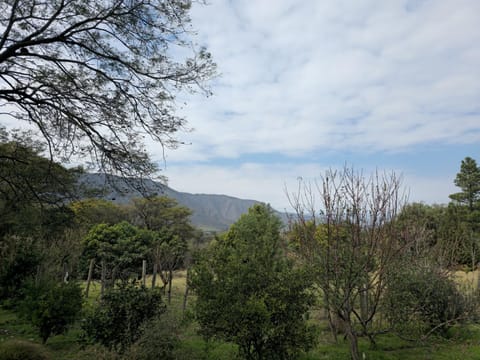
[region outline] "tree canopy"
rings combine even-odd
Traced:
[[[183,90],[200,90],[209,93],[204,84],[216,71],[209,52],[193,43],[189,14],[191,0],[62,0],[42,1],[8,0],[0,2],[0,103],[2,114],[31,124],[39,131],[51,155],[66,160],[73,156],[90,157],[92,163],[105,172],[114,172],[124,175],[145,175],[155,170],[144,148],[145,137],[149,136],[164,146],[175,147],[178,143],[174,133],[185,126],[185,120],[175,114],[175,97]]]

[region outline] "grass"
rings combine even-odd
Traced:
[[[391,334],[382,335],[377,337],[377,345],[375,349],[371,349],[366,339],[360,339],[359,344],[361,352],[365,354],[364,358],[370,360],[467,360],[480,359],[480,325],[470,325],[451,329],[449,339],[435,338],[424,344],[414,343],[402,340]],[[197,333],[197,324],[193,321],[186,321],[182,328],[180,350],[183,359],[190,360],[200,359],[205,360],[229,360],[235,358],[236,350],[234,345],[218,341],[206,343]],[[82,351],[77,339],[80,333],[80,322],[77,322],[69,332],[65,334],[51,337],[45,346],[47,351],[52,355],[52,359],[66,360],[71,359],[114,359],[106,350],[100,347],[93,347]],[[41,342],[34,329],[26,322],[18,317],[13,311],[0,308],[0,353],[2,344],[9,340],[25,340],[37,343]],[[319,344],[310,352],[301,356],[300,360],[338,360],[349,359],[348,343],[339,336],[339,343],[335,344],[332,340],[326,325],[321,323],[322,327],[319,336]],[[182,313],[182,306],[186,275],[185,271],[175,272],[172,288],[172,302],[169,309],[180,316]],[[87,307],[94,306],[100,295],[100,287],[98,283],[92,283],[90,290],[90,294],[86,302]],[[478,274],[455,274],[463,281],[476,284]],[[194,298],[189,296],[187,308],[191,310]],[[312,319],[318,322],[319,314],[313,314]],[[151,284],[150,277],[146,284]]]

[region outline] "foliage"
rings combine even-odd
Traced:
[[[195,312],[200,325],[201,333],[208,339],[213,337],[238,344],[241,356],[247,359],[284,359],[295,358],[301,349],[308,350],[313,342],[313,328],[307,325],[304,318],[313,302],[313,296],[309,289],[311,282],[305,271],[294,266],[281,251],[280,222],[269,207],[262,205],[255,205],[233,225],[224,237],[218,239],[197,261],[192,270],[191,285],[197,296]]]
[[[92,162],[107,173],[117,172],[126,175],[150,173],[154,168],[143,148],[145,134],[165,146],[176,146],[175,132],[183,128],[185,121],[174,114],[176,94],[181,91],[199,89],[206,92],[204,82],[213,75],[215,67],[208,52],[192,42],[189,13],[191,2],[183,0],[153,1],[142,0],[122,1],[104,0],[50,1],[41,2],[22,0],[0,2],[0,76],[4,79],[0,88],[0,106],[10,105],[4,114],[35,126],[39,131],[52,156],[58,155],[67,160],[73,156],[91,157]]]
[[[21,290],[26,280],[32,278],[36,271],[37,267],[41,260],[38,248],[31,238],[23,238],[15,236],[6,236],[0,239],[0,257],[3,261],[0,261],[0,300],[4,300],[8,299],[12,302],[21,298]]]
[[[461,189],[461,192],[450,195],[450,198],[456,202],[468,206],[469,210],[472,211],[478,207],[478,203],[480,200],[480,169],[477,165],[476,161],[470,157],[466,157],[461,163],[461,168],[454,181],[455,185]]]
[[[413,266],[409,263],[388,274],[387,289],[384,298],[386,306],[386,315],[395,330],[410,337],[426,335],[436,332],[442,335],[446,335],[448,329],[457,323],[466,320],[468,309],[464,297],[457,288],[455,283],[443,272],[439,268],[426,264],[417,263]]]
[[[292,224],[289,237],[294,243],[299,255],[309,264],[315,277],[315,283],[322,291],[324,305],[328,315],[329,325],[336,340],[337,332],[342,331],[349,342],[352,359],[360,359],[358,344],[358,335],[367,335],[371,344],[375,344],[374,335],[376,331],[372,326],[385,285],[385,274],[397,256],[407,247],[400,243],[398,229],[395,225],[395,219],[404,202],[399,178],[394,174],[382,174],[376,173],[366,176],[361,172],[345,166],[341,171],[328,170],[318,183],[312,184],[300,182],[298,192],[291,194],[289,198],[297,216],[296,222]],[[320,201],[316,203],[316,194],[317,190]]]
[[[32,325],[37,328],[43,343],[45,343],[51,335],[61,334],[67,331],[69,325],[73,324],[77,318],[82,308],[82,296],[80,287],[76,282],[63,283],[57,283],[51,280],[46,280],[42,279],[36,284],[32,282],[26,285],[24,291],[25,291],[24,298],[19,308],[20,314],[32,323]]]
[[[90,198],[73,202],[68,205],[75,215],[75,219],[76,225],[81,227],[88,231],[92,226],[100,224],[114,225],[122,221],[127,220],[127,216],[126,211],[123,207],[106,200]]]
[[[135,342],[141,337],[143,330],[142,326],[147,320],[151,319],[165,311],[165,307],[162,302],[160,293],[158,289],[148,289],[144,287],[137,287],[133,284],[125,284],[119,288],[112,288],[107,291],[101,301],[91,314],[88,315],[85,321],[82,325],[84,339],[94,343],[99,343],[109,348],[124,352]]]
[[[21,340],[8,340],[0,344],[0,360],[47,360],[51,359],[51,357],[44,347],[38,344],[33,343],[29,341]]]
[[[115,225],[99,224],[92,228],[83,240],[84,248],[82,257],[87,260],[94,259],[97,264],[104,262],[106,267],[110,269],[112,273],[112,278],[116,276],[123,280],[127,280],[132,272],[137,272],[141,268],[142,260],[146,258],[148,254],[150,245],[155,235],[150,231],[138,228],[124,221]]]
[[[129,359],[142,360],[155,360],[159,359],[166,360],[173,360],[178,359],[176,355],[180,340],[179,337],[179,325],[178,321],[170,311],[166,313],[155,317],[146,323],[143,328],[143,334],[130,350],[129,355]]]

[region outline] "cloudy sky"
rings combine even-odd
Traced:
[[[192,12],[193,25],[198,31],[198,43],[208,47],[218,65],[220,76],[212,82],[213,97],[192,96],[187,99],[188,104],[182,111],[194,131],[180,135],[182,140],[191,144],[167,153],[165,172],[173,189],[197,193],[219,193],[268,202],[281,211],[288,206],[284,188],[294,189],[298,178],[315,179],[327,168],[337,168],[346,163],[368,172],[376,169],[396,172],[403,175],[404,185],[410,190],[410,200],[431,203],[447,203],[449,194],[455,191],[453,180],[464,157],[470,156],[480,161],[480,1],[476,0],[303,0],[211,0],[208,6],[195,5]]]

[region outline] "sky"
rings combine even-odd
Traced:
[[[219,76],[210,83],[214,96],[186,95],[179,100],[188,102],[178,113],[186,117],[193,131],[180,134],[180,139],[189,145],[166,151],[166,161],[161,160],[163,153],[157,148],[150,149],[174,189],[187,192],[223,194],[266,202],[279,210],[290,209],[285,191],[295,190],[298,179],[316,179],[328,168],[341,168],[345,163],[367,173],[377,170],[400,174],[410,200],[428,203],[447,203],[449,194],[457,191],[453,183],[463,158],[470,156],[480,161],[480,1],[476,0],[303,0],[212,0],[205,6],[194,3],[191,16],[198,44],[207,47],[217,64]]]

